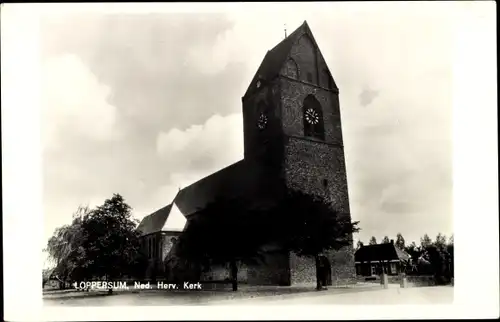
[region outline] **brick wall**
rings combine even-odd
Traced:
[[[248,267],[248,271],[247,275],[249,284],[256,285],[290,285],[290,276],[289,257],[287,253],[277,252],[272,252],[265,255],[265,260],[263,264]]]
[[[169,253],[172,249],[173,245],[173,240],[177,240],[180,234],[179,232],[164,232],[162,236],[161,245],[160,260],[163,262],[166,258]]]
[[[297,64],[299,68],[299,79],[302,81],[311,81],[316,82],[318,78],[317,67],[317,54],[313,44],[312,39],[308,35],[304,34],[300,36],[296,44],[292,48],[291,53],[291,57]]]
[[[331,251],[328,255],[332,268],[332,280],[334,284],[338,281],[338,282],[342,283],[342,282],[356,278],[356,273],[354,259],[354,250],[352,246],[348,246],[338,251]]]
[[[329,201],[334,209],[341,212],[349,213],[349,206],[343,149],[339,147],[324,144],[299,138],[288,138],[285,148],[285,159],[284,170],[286,182],[288,186],[305,191],[312,194],[324,197]]]
[[[301,257],[292,252],[290,255],[290,266],[291,284],[293,285],[305,283],[316,283],[316,266],[314,258],[305,257]]]
[[[202,273],[201,278],[202,281],[222,281],[228,279],[230,279],[230,272],[227,266],[227,265],[222,266],[218,265],[212,265],[209,271],[205,272]]]
[[[302,137],[304,132],[302,105],[305,99],[308,95],[312,95],[316,98],[323,108],[323,112],[325,132],[325,142],[339,145],[343,145],[338,95],[334,92],[323,89],[311,84],[302,83],[295,80],[282,78],[280,81],[281,85],[282,113],[282,121],[283,131],[285,135]]]

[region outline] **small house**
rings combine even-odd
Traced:
[[[389,275],[397,275],[402,272],[411,258],[409,254],[400,249],[394,244],[393,240],[390,241],[392,242],[388,243],[364,246],[360,247],[355,253],[355,258],[356,274],[359,276],[377,276],[384,272]]]

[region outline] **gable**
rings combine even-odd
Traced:
[[[281,74],[285,76],[289,76],[289,69],[285,67],[290,65],[289,61],[293,61],[297,65],[298,71],[297,77],[292,77],[302,81],[314,84],[327,89],[338,90],[334,80],[318,45],[314,37],[307,24],[305,24],[302,33],[298,35],[298,39],[291,48],[286,64],[282,70]]]
[[[267,53],[249,85],[243,97],[244,98],[258,91],[257,82],[269,82],[279,75],[293,76],[294,64],[298,74],[294,77],[306,81],[308,80],[308,72],[315,83],[325,88],[329,88],[333,90],[338,90],[335,82],[313,35],[306,21],[304,23]],[[300,66],[305,64],[310,66]],[[301,68],[303,73],[301,74]]]
[[[169,215],[160,231],[166,231],[170,232],[175,231],[183,231],[186,224],[186,219],[175,203],[172,203]]]

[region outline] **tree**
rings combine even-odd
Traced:
[[[346,246],[352,245],[352,233],[358,231],[357,222],[351,222],[349,217],[334,211],[321,199],[293,190],[285,190],[284,194],[273,202],[265,203],[257,203],[242,197],[234,198],[221,198],[209,205],[204,209],[200,209],[197,215],[189,219],[186,227],[179,239],[177,253],[181,257],[200,266],[208,263],[223,265],[229,263],[233,290],[237,291],[237,263],[255,264],[264,261],[263,245],[274,245],[285,251],[295,252],[299,256],[314,257],[318,266],[319,254],[332,249],[338,250]],[[317,277],[317,287],[321,283]]]
[[[377,243],[377,241],[375,237],[373,235],[369,241],[369,245],[376,245]]]
[[[382,240],[382,244],[386,244],[390,243],[389,237],[388,236],[384,236],[384,238]]]
[[[53,273],[55,269],[55,267],[53,268],[47,268],[42,270],[42,287],[43,289],[47,282],[48,283],[53,276]]]
[[[265,242],[263,238],[265,234],[257,233],[263,221],[256,220],[255,216],[259,215],[256,210],[249,207],[249,201],[242,198],[219,198],[199,211],[194,217],[189,218],[186,227],[178,241],[176,251],[176,255],[184,260],[183,264],[190,269],[191,278],[198,279],[203,267],[215,265],[230,266],[231,281],[233,291],[237,291],[238,287],[237,275],[238,271],[238,263],[244,263],[248,265],[255,264],[263,260],[261,247]]]
[[[364,246],[363,242],[360,240],[358,240],[357,245],[357,249],[359,249]]]
[[[417,268],[418,259],[420,258],[421,254],[419,247],[418,247],[414,241],[409,245],[408,245],[403,249],[410,255],[411,259],[411,264],[408,271],[412,273],[416,272]]]
[[[298,190],[288,189],[285,194],[285,196],[267,217],[272,219],[272,224],[268,226],[272,228],[271,232],[267,232],[268,237],[272,232],[275,238],[285,249],[293,252],[300,256],[310,257],[315,259],[317,268],[317,289],[321,289],[321,282],[318,277],[318,269],[320,262],[320,254],[333,250],[339,250],[347,246],[352,246],[352,234],[359,231],[358,226],[359,222],[351,222],[350,216],[341,212],[333,210],[331,206],[324,198],[310,195]]]
[[[79,206],[75,213],[73,215],[73,220],[71,225],[67,225],[57,228],[52,237],[49,239],[46,250],[50,258],[55,264],[50,274],[60,281],[60,288],[64,288],[68,281],[75,278],[79,270],[83,253],[82,245],[84,237],[84,234],[82,228],[82,218],[91,212],[88,206]]]
[[[118,194],[114,194],[112,198],[105,200],[104,204],[91,211],[83,218],[82,225],[84,240],[81,248],[84,250],[85,255],[80,267],[85,271],[86,275],[95,276],[104,276],[107,280],[112,281],[123,274],[132,272],[132,268],[140,258],[141,250],[139,239],[139,232],[136,230],[137,222],[131,219],[131,207],[127,204],[122,196]],[[108,293],[112,293],[111,287]]]
[[[434,275],[437,284],[445,284],[450,282],[453,275],[453,244],[449,243],[445,235],[438,233],[435,240],[432,244],[425,248],[426,253],[430,262],[432,266],[432,272]],[[451,237],[449,241],[454,241]]]
[[[405,248],[405,240],[401,233],[398,233],[397,236],[396,242],[395,244],[399,249],[404,250]]]
[[[443,279],[447,277],[447,272],[446,253],[435,245],[434,244],[427,247],[426,250],[427,257],[431,265],[431,271],[434,276],[436,283],[441,284],[446,283],[446,280]]]
[[[431,245],[432,244],[432,240],[431,239],[428,235],[429,234],[424,234],[424,236],[420,239],[421,245],[422,248],[425,249]]]
[[[448,255],[448,259],[447,257],[449,268],[450,278],[454,277],[454,239],[453,235],[452,235],[449,240],[448,245],[447,243],[446,250]]]
[[[411,254],[412,259],[416,261],[420,255],[420,247],[416,245],[417,244],[413,241],[410,245],[407,245],[404,249],[410,256]]]
[[[440,250],[445,248],[447,243],[447,239],[446,236],[440,233],[439,232],[437,236],[436,237],[436,241],[435,239],[434,245]]]
[[[111,280],[124,274],[134,275],[145,267],[138,267],[143,265],[145,257],[141,250],[138,231],[136,231],[137,222],[131,219],[131,208],[119,194],[114,194],[112,198],[105,200],[104,204],[94,209],[80,206],[74,214],[72,223],[58,228],[48,242],[46,251],[55,263],[54,270],[51,275],[58,279],[63,287],[69,280],[83,280],[95,277],[106,277]]]

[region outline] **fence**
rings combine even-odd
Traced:
[[[406,280],[405,287],[414,287],[435,286],[436,282],[435,277],[430,275],[410,276],[407,275],[405,278]],[[358,282],[381,284],[381,280],[380,276],[372,276],[370,277],[358,277]],[[389,284],[401,284],[403,278],[399,275],[388,275],[387,280]]]

